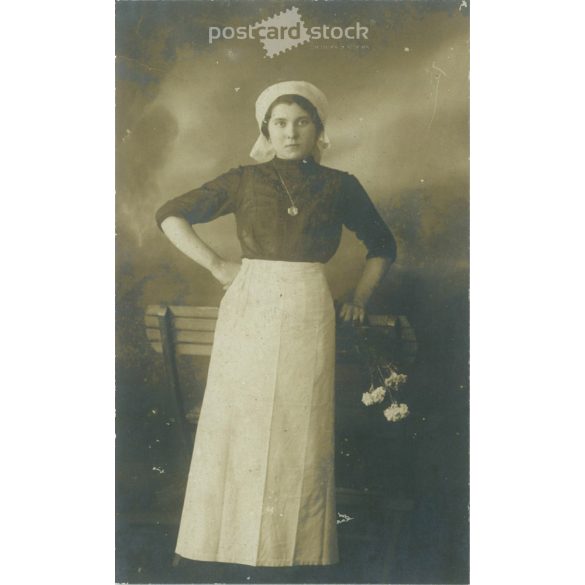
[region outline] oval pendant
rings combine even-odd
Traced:
[[[298,215],[299,211],[297,207],[296,206],[292,206],[288,208],[288,214],[292,216],[294,216]]]

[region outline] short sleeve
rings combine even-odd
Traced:
[[[342,209],[343,223],[347,228],[355,233],[358,239],[362,241],[368,250],[366,258],[379,257],[388,258],[392,263],[396,257],[396,244],[394,236],[378,212],[364,188],[353,175],[347,174],[344,178],[342,187],[343,193],[343,204]]]
[[[209,222],[219,217],[237,211],[237,198],[242,172],[242,166],[231,170],[206,183],[198,188],[187,192],[167,202],[156,211],[156,221],[160,229],[163,221],[168,217],[181,217],[193,224]]]

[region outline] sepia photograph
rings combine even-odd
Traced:
[[[266,0],[120,0],[115,4],[116,442],[116,583],[469,583],[469,90],[470,6],[465,0],[270,1]]]
[[[233,584],[542,585],[580,582],[584,516],[582,338],[585,325],[580,194],[584,127],[581,72],[583,3],[473,3],[473,19],[469,0],[118,0],[110,2],[8,2],[3,12],[4,81],[3,254],[3,489],[6,583]]]

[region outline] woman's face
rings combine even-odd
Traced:
[[[269,138],[278,158],[293,160],[304,158],[311,154],[315,147],[317,139],[317,133],[315,125],[308,113],[296,103],[284,104],[274,106],[268,125]]]

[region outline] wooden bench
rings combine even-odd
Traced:
[[[173,306],[161,305],[148,305],[145,316],[146,334],[153,349],[158,353],[163,354],[172,405],[180,431],[184,455],[189,458],[191,448],[192,432],[189,428],[189,423],[197,424],[197,411],[187,412],[177,369],[177,356],[211,356],[214,334],[218,311],[218,307],[192,306]],[[406,316],[384,315],[369,315],[361,330],[368,335],[382,337],[383,344],[387,345],[394,360],[404,366],[413,365],[417,350],[416,335]],[[346,361],[357,358],[350,324],[337,327],[336,351],[338,361]]]

